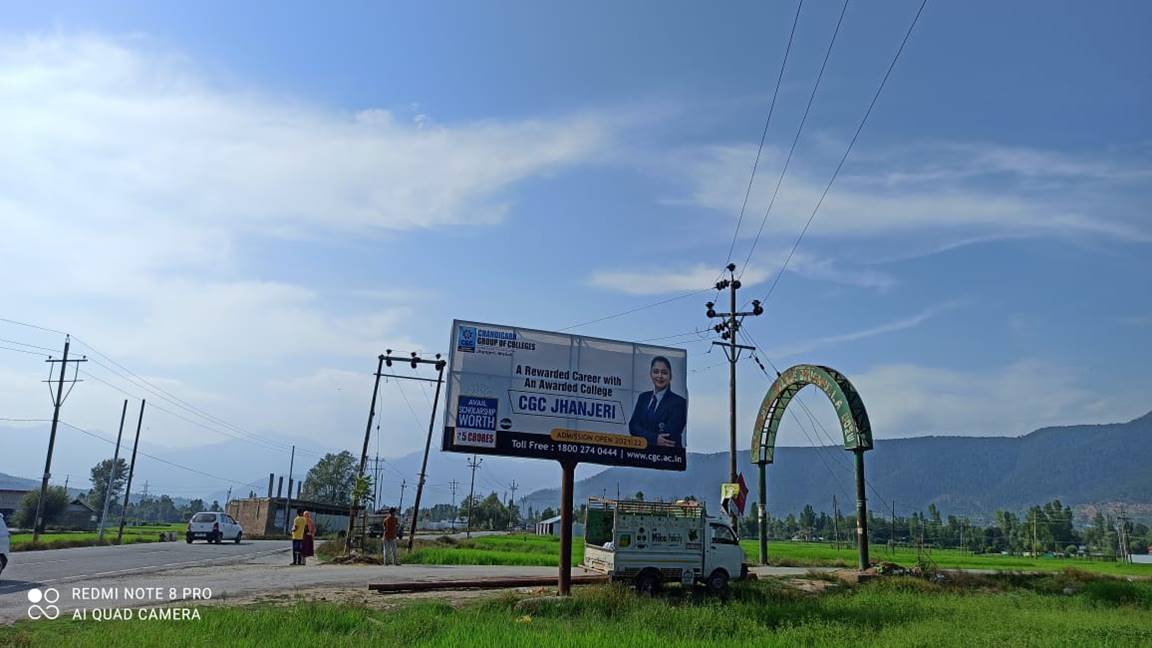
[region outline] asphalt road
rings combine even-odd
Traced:
[[[28,618],[32,603],[28,594],[34,589],[46,593],[52,590],[52,601],[40,601],[41,608],[51,602],[66,619],[76,611],[149,608],[169,605],[190,609],[231,600],[263,600],[281,598],[308,591],[325,590],[334,593],[362,593],[366,596],[405,596],[368,593],[369,583],[408,581],[430,581],[558,575],[556,567],[403,565],[390,567],[324,565],[290,566],[287,541],[247,541],[239,545],[219,545],[166,543],[84,548],[18,553],[0,580],[0,625]],[[809,569],[757,567],[752,570],[763,576],[804,575]],[[574,576],[585,573],[580,567],[573,567]]]
[[[289,541],[243,541],[239,544],[227,543],[212,545],[202,542],[190,544],[180,541],[164,543],[144,543],[116,546],[85,547],[38,551],[16,552],[9,555],[9,564],[0,577],[0,596],[23,592],[31,588],[83,581],[92,581],[120,576],[220,563],[239,562],[276,552],[287,552],[290,548]]]

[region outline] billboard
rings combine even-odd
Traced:
[[[455,320],[452,329],[442,449],[447,451],[551,459],[674,470],[685,470],[687,430],[686,350],[513,327]]]

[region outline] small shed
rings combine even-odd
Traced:
[[[78,498],[71,501],[54,526],[65,529],[72,530],[91,531],[96,529],[98,516],[92,506]]]
[[[542,520],[535,525],[535,535],[549,535],[559,537],[561,530],[560,522],[562,516],[554,516],[554,517]],[[580,522],[574,521],[572,533],[574,537],[580,536],[584,536],[584,524]]]

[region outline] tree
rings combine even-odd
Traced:
[[[341,505],[349,504],[357,474],[357,463],[351,452],[343,451],[338,454],[328,453],[315,464],[307,473],[301,495],[302,499]]]
[[[61,486],[50,486],[46,493],[45,502],[42,513],[44,527],[57,521],[67,508],[69,504],[69,500],[66,490]],[[27,493],[21,500],[16,514],[13,520],[16,526],[31,529],[34,525],[39,499],[39,491],[35,490]]]
[[[103,511],[110,475],[112,471],[113,460],[109,458],[102,461],[91,468],[90,477],[92,488],[87,497],[87,503],[95,509],[98,513]],[[111,492],[112,502],[117,502],[122,491],[128,471],[128,463],[122,458],[117,458],[116,463],[116,475],[112,481]],[[112,513],[112,505],[108,512]]]
[[[643,491],[637,491],[634,496],[634,499],[640,501],[644,501],[644,495]]]
[[[814,509],[810,504],[806,504],[799,517],[799,531],[804,534],[807,539],[811,539],[812,532],[816,524],[816,515]]]

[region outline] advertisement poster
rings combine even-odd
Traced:
[[[687,431],[686,351],[679,349],[458,320],[452,325],[443,451],[554,459],[572,459],[580,462],[674,470],[685,470]]]

